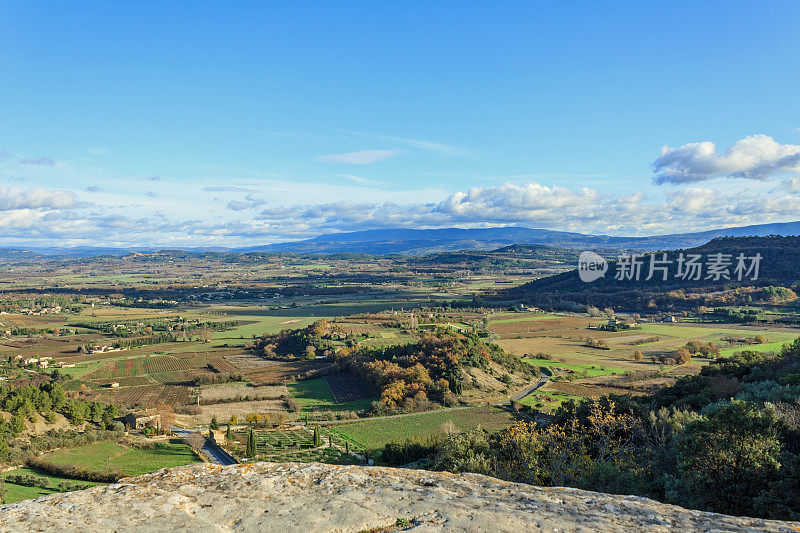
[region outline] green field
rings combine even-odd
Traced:
[[[623,374],[629,371],[620,368],[604,367],[587,364],[569,364],[542,358],[526,358],[522,360],[534,366],[540,366],[564,368],[582,373],[586,373],[588,377],[594,377],[606,375]]]
[[[142,449],[124,446],[111,441],[101,441],[78,447],[58,450],[43,457],[48,461],[58,464],[73,465],[96,471],[118,471],[129,476],[133,476],[153,472],[160,469],[184,465],[198,462],[197,458],[188,446],[176,439],[172,439],[168,442],[156,443],[152,449]]]
[[[267,334],[273,334],[277,333],[283,329],[296,329],[305,327],[316,321],[318,317],[309,316],[305,317],[293,318],[282,316],[266,316],[258,317],[243,315],[230,314],[224,318],[228,320],[249,321],[258,320],[255,322],[238,326],[230,330],[215,332],[213,337],[217,340],[232,339],[251,339],[255,336],[257,337]]]
[[[6,495],[2,503],[12,503],[23,500],[32,499],[59,492],[58,490],[48,488],[24,486],[11,483],[6,483]],[[34,475],[40,478],[48,479],[52,487],[56,487],[60,483],[65,481],[70,483],[93,486],[101,485],[102,483],[70,479],[43,473],[26,467],[11,470],[3,474],[4,479],[10,474],[25,474]]]
[[[720,355],[725,356],[731,356],[735,353],[747,350],[763,353],[768,352],[780,352],[785,342],[769,342],[764,344],[741,346],[721,350]]]
[[[334,398],[327,384],[323,378],[315,378],[317,379],[307,380],[289,383],[287,387],[292,396],[301,404],[301,413],[308,413],[320,411],[359,411],[369,408],[372,402],[372,399],[365,399],[353,402],[337,403]]]
[[[332,431],[368,450],[375,450],[391,442],[400,441],[415,437],[423,437],[430,434],[442,432],[445,422],[452,422],[459,430],[464,431],[479,426],[489,430],[495,430],[507,427],[514,421],[514,416],[510,413],[497,407],[471,407],[454,410],[444,410],[439,412],[420,414],[359,422],[331,427]]]
[[[564,402],[570,400],[574,400],[577,402],[585,398],[583,397],[555,391],[537,391],[519,401],[522,403],[531,406],[542,411],[551,411],[555,409]],[[540,397],[546,397],[548,400],[544,400]]]

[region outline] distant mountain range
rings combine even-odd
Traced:
[[[491,250],[516,244],[536,245],[572,249],[591,249],[643,251],[667,250],[699,246],[717,237],[729,236],[734,237],[779,235],[784,236],[800,235],[800,221],[794,222],[765,224],[712,230],[700,232],[639,237],[620,237],[517,227],[470,229],[449,228],[445,229],[380,229],[322,235],[306,240],[240,248],[209,247],[205,248],[176,248],[184,251],[201,252],[259,252],[328,254],[345,253],[421,255],[434,252],[461,250]],[[104,255],[124,255],[131,252],[153,252],[164,248],[133,247],[129,248],[103,248],[82,247],[78,248],[28,248],[24,250],[8,248],[0,249],[0,258],[21,258],[38,254],[81,257],[88,257]]]
[[[515,244],[526,244],[575,249],[606,249],[648,251],[688,248],[701,245],[716,237],[729,236],[733,237],[779,235],[785,236],[800,235],[800,222],[789,222],[720,229],[701,232],[643,237],[619,237],[604,235],[594,235],[539,229],[512,227],[477,229],[431,229],[425,230],[397,229],[368,230],[355,232],[323,235],[307,240],[246,248],[242,251],[296,252],[305,253],[338,253],[347,252],[377,254],[402,254],[417,255],[440,251],[465,250],[490,250]]]

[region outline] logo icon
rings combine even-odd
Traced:
[[[603,257],[591,251],[584,251],[579,255],[578,266],[578,272],[580,279],[584,282],[592,282],[604,276],[608,269],[608,263]]]

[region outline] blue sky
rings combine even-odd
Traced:
[[[800,2],[651,3],[645,2],[372,2],[134,3],[0,2],[0,245],[103,245],[232,246],[292,240],[329,232],[381,227],[473,227],[511,224],[611,234],[654,234],[800,219],[800,39]]]

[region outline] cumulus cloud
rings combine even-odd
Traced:
[[[394,149],[383,149],[381,150],[364,150],[346,153],[337,154],[333,154],[318,156],[315,160],[331,164],[365,165],[397,157],[402,151]]]
[[[521,186],[510,184],[493,187],[474,187],[465,192],[458,192],[451,195],[436,206],[435,212],[446,214],[456,220],[468,222],[477,222],[489,220],[496,223],[510,223],[526,221],[549,221],[556,217],[570,217],[574,220],[578,219],[585,220],[596,217],[593,207],[600,202],[601,195],[596,191],[585,187],[578,190],[573,190],[562,187],[549,187],[536,183]]]
[[[243,200],[239,201],[235,200],[231,201],[227,204],[228,209],[236,211],[240,211],[257,208],[263,206],[266,202],[262,199],[258,198],[252,194],[247,194]]]
[[[56,190],[50,190],[39,187],[25,189],[17,187],[12,187],[0,186],[0,211],[5,211],[27,209],[71,209],[79,207],[80,203],[76,195],[70,191]]]
[[[619,196],[601,193],[591,188],[548,187],[537,183],[522,185],[508,184],[492,187],[480,187],[454,193],[437,202],[408,204],[341,201],[311,205],[280,206],[261,210],[258,219],[260,229],[269,228],[273,235],[280,235],[285,230],[294,234],[315,235],[321,233],[392,227],[397,228],[475,227],[518,225],[529,227],[602,234],[634,235],[685,232],[741,225],[800,219],[800,192],[768,197],[748,191],[737,191],[727,194],[708,188],[694,187],[669,193],[661,200],[647,197],[641,192]]]
[[[56,163],[51,157],[45,156],[38,157],[25,157],[20,159],[19,163],[24,165],[47,166],[52,166]]]
[[[660,157],[651,164],[655,174],[653,180],[656,184],[675,183],[691,183],[718,178],[743,178],[755,180],[764,180],[789,173],[800,173],[800,145],[781,145],[768,135],[753,135],[737,141],[723,153],[718,153],[715,144],[711,142],[690,143],[677,148],[663,147]]]
[[[141,214],[139,209],[132,209],[127,216],[115,209],[94,206],[90,209],[59,209],[74,204],[47,197],[60,191],[43,191],[33,192],[0,190],[0,233],[6,243],[14,239],[27,243],[31,240],[98,244],[193,245],[216,244],[229,246],[307,238],[323,233],[381,228],[489,227],[512,225],[599,234],[634,235],[672,233],[800,219],[800,191],[777,194],[755,194],[752,189],[721,192],[710,188],[696,187],[671,192],[653,199],[640,192],[624,195],[602,193],[590,188],[551,187],[536,183],[522,185],[508,184],[491,187],[479,187],[446,195],[440,201],[412,203],[378,202],[344,200],[308,205],[287,205],[264,207],[256,214],[248,216],[236,203],[227,217],[182,220],[179,215]],[[248,194],[241,202],[248,210],[261,205],[262,199]]]

